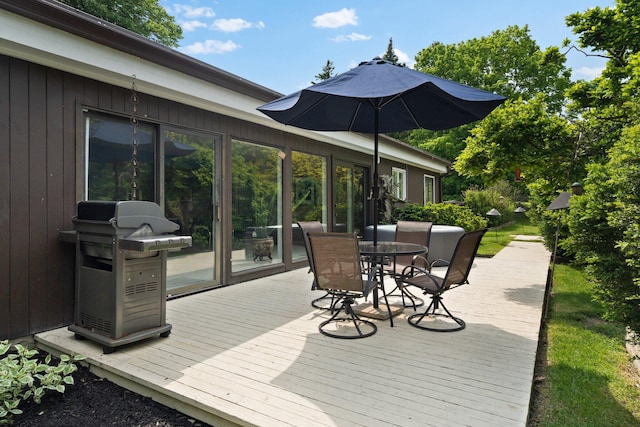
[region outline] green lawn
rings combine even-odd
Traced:
[[[495,230],[490,230],[484,235],[478,250],[478,256],[484,257],[493,256],[512,241],[514,235],[529,235],[534,236],[538,235],[538,227],[531,225],[529,219],[524,216],[519,216],[515,222]]]
[[[587,281],[581,268],[565,265],[557,265],[546,332],[547,343],[546,362],[538,376],[544,378],[540,386],[533,426],[546,427],[561,427],[570,426],[595,427],[640,426],[640,391],[637,374],[624,345],[625,328],[624,324],[602,321],[602,307],[592,299],[592,287]]]

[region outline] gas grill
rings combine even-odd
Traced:
[[[76,231],[66,232],[67,238],[73,237],[76,245],[76,294],[74,323],[68,327],[78,339],[86,338],[102,344],[104,353],[112,353],[116,347],[155,336],[168,337],[172,326],[166,323],[166,289],[167,251],[191,246],[191,237],[172,234],[179,229],[178,225],[166,219],[159,205],[144,201],[84,201],[77,204],[77,214],[73,220]]]

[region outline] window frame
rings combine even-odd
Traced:
[[[435,203],[435,186],[436,180],[434,175],[423,174],[423,196],[424,206],[428,203]],[[430,195],[431,200],[428,200],[428,195]],[[427,189],[428,185],[431,186],[429,190]],[[427,183],[427,180],[429,180],[430,184]]]
[[[406,200],[407,190],[407,170],[402,168],[392,167],[392,185],[391,194],[400,200]],[[398,183],[398,177],[401,177],[401,184]]]

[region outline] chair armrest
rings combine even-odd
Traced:
[[[411,265],[407,266],[402,270],[401,274],[401,278],[404,280],[405,277],[411,277],[417,274],[426,274],[431,272],[431,266],[428,262],[426,258],[420,255],[414,255],[412,261]],[[406,271],[409,270],[409,273]]]
[[[435,265],[435,264],[439,262],[442,263],[447,266],[450,264],[450,261],[443,259],[437,258],[439,259],[434,259],[429,267],[430,271]]]
[[[421,255],[414,255],[412,261],[411,266],[418,266],[418,262],[422,264],[421,268],[428,270],[430,272],[432,268],[433,264],[430,265],[425,257]]]
[[[430,265],[429,267],[427,263],[428,268],[423,268],[416,265],[415,266],[412,262],[412,265],[406,266],[402,271],[401,276],[401,280],[403,281],[408,277],[412,277],[416,275],[417,274],[429,274],[430,272]]]
[[[406,285],[416,286],[425,290],[428,288],[427,283],[432,283],[434,289],[440,289],[441,287],[440,283],[435,279],[441,279],[437,277],[432,275],[429,270],[421,268],[417,266],[412,265],[404,268],[401,278],[401,281]],[[405,274],[407,270],[412,270],[410,275]]]

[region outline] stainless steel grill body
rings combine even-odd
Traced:
[[[76,298],[74,323],[68,327],[79,338],[87,338],[102,344],[104,353],[111,353],[116,347],[144,339],[159,336],[165,337],[169,335],[172,326],[166,322],[166,296],[167,250],[191,246],[191,237],[171,234],[178,229],[178,225],[165,219],[161,209],[156,203],[137,201],[104,202],[100,201],[87,201],[78,203],[78,215],[74,217],[76,252]]]

